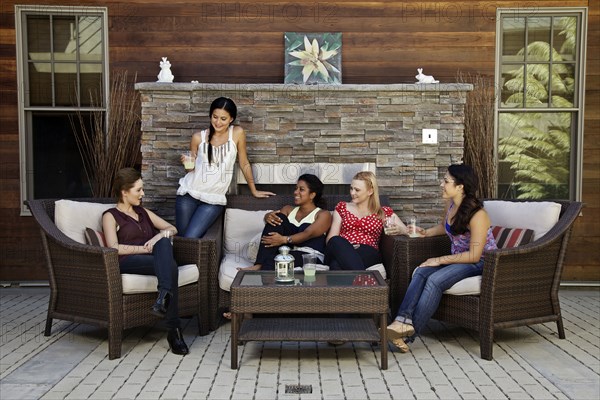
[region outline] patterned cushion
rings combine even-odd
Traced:
[[[90,245],[101,247],[107,247],[105,238],[103,232],[94,230],[95,229],[90,228],[86,228],[85,231],[85,239],[87,244]]]
[[[507,228],[499,226],[492,226],[492,232],[496,242],[498,248],[508,248],[517,247],[528,243],[532,241],[534,231],[530,229],[518,228]]]

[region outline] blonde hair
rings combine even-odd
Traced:
[[[382,210],[379,197],[378,186],[375,174],[369,171],[363,171],[356,173],[352,180],[359,180],[365,182],[367,190],[372,189],[373,191],[372,195],[369,199],[368,207],[371,213],[377,213],[378,217],[383,220],[385,217],[385,212]]]

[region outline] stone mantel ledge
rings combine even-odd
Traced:
[[[308,85],[288,84],[266,83],[253,84],[247,83],[238,83],[234,84],[224,83],[187,83],[141,82],[135,84],[135,89],[144,92],[150,91],[155,92],[160,92],[187,91],[191,92],[198,91],[252,91],[300,92],[304,91],[309,92],[315,92],[328,91],[341,92],[345,91],[358,92],[388,91],[393,92],[458,92],[473,91],[473,84],[453,83],[421,84],[417,83],[411,84],[407,83],[395,84],[352,84],[332,85],[324,84]]]

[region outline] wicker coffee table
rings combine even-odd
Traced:
[[[388,308],[388,287],[378,271],[339,271],[317,272],[316,277],[305,279],[302,273],[296,274],[296,280],[292,283],[279,283],[275,281],[275,273],[271,271],[247,271],[241,270],[237,274],[231,286],[231,369],[238,369],[238,346],[242,341],[356,341],[379,342],[381,350],[381,369],[387,369],[387,341],[386,332]],[[374,318],[350,318],[330,317],[325,314],[371,314]],[[243,319],[244,313],[263,314],[277,314],[271,317]],[[324,317],[305,317],[312,314],[326,315]],[[375,322],[378,316],[381,335]],[[290,314],[305,314],[296,317]]]

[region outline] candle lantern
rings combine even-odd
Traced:
[[[275,258],[275,263],[276,281],[281,282],[294,282],[294,263],[295,259],[293,255],[289,254],[290,248],[287,246],[281,246],[279,249],[279,254]]]

